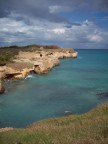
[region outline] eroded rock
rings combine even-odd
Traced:
[[[51,58],[53,59],[49,58],[46,58],[35,62],[34,65],[34,71],[38,74],[45,74],[49,72],[53,67],[59,65],[60,64],[59,59],[57,59]]]
[[[19,53],[14,60],[14,63],[9,64],[5,66],[0,67],[0,73],[1,77],[0,79],[6,79],[4,78],[11,79],[21,79],[27,77],[31,70],[38,74],[45,74],[49,72],[52,68],[60,64],[60,60],[58,59],[64,58],[68,58],[73,57],[73,58],[77,57],[78,53],[76,52],[72,49],[64,49],[60,48],[58,49],[52,49],[44,50],[44,49],[40,51],[38,50],[34,52],[28,52],[20,51]]]
[[[0,94],[3,94],[5,91],[5,89],[2,83],[0,81]]]

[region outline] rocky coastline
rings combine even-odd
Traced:
[[[71,48],[66,48],[48,49],[43,49],[42,47],[37,50],[33,51],[19,51],[17,55],[15,55],[15,57],[12,62],[2,66],[0,66],[0,94],[4,93],[5,89],[3,85],[2,86],[2,81],[7,80],[14,80],[23,79],[27,77],[31,72],[33,72],[37,74],[46,74],[54,67],[58,65],[60,65],[60,59],[67,58],[76,58],[78,55],[78,53]]]

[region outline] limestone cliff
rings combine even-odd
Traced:
[[[16,55],[14,61],[13,59],[13,63],[10,63],[4,66],[0,66],[0,79],[19,79],[26,78],[28,74],[32,71],[33,71],[37,74],[45,74],[49,72],[53,67],[59,65],[60,63],[60,59],[63,58],[76,58],[78,54],[78,53],[73,50],[74,49],[66,48],[63,49],[61,48],[57,49],[47,49],[37,50],[32,52],[28,51],[27,52],[23,51],[21,51]]]

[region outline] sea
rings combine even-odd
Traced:
[[[65,59],[61,60],[61,64],[59,66],[55,67],[47,74],[43,75],[31,74],[25,79],[17,81],[6,81],[4,84],[6,88],[6,92],[2,95],[0,95],[0,128],[5,127],[14,127],[18,128],[27,126],[34,122],[49,118],[53,118],[63,116],[67,116],[71,114],[82,114],[87,112],[99,105],[103,103],[108,102],[108,50],[106,49],[94,49],[90,50],[76,50],[78,53],[78,58],[73,58]]]

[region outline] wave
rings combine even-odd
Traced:
[[[24,79],[30,78],[34,78],[34,76],[30,74]]]

